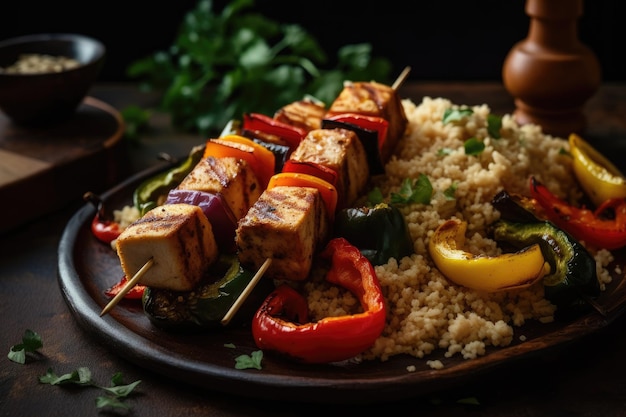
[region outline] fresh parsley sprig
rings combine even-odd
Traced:
[[[346,45],[338,51],[336,67],[328,68],[330,60],[315,38],[299,25],[276,22],[253,11],[254,0],[233,0],[220,11],[215,11],[211,0],[200,0],[195,8],[185,16],[173,45],[168,49],[131,63],[127,70],[128,76],[139,80],[143,88],[163,92],[160,109],[170,114],[173,126],[186,131],[197,131],[203,135],[220,131],[231,119],[240,119],[244,113],[252,111],[270,115],[284,105],[310,95],[329,104],[342,89],[344,80],[374,80],[384,83],[390,83],[391,62],[386,59],[373,57],[371,44]]]

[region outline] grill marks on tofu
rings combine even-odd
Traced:
[[[387,85],[374,82],[346,82],[343,89],[330,107],[328,113],[330,115],[344,113],[356,113],[366,115],[381,117],[388,121],[389,125],[386,139],[381,150],[381,156],[383,161],[387,161],[391,156],[395,149],[399,140],[404,136],[408,124],[408,120],[404,111],[401,99],[395,90]]]
[[[244,160],[232,157],[217,158],[210,156],[201,160],[176,188],[183,189],[216,193],[221,193],[234,215],[239,219],[245,216],[249,209],[259,197],[262,191],[258,178],[248,163]]]
[[[319,192],[316,188],[285,186],[278,186],[264,192],[245,217],[240,220],[236,234],[239,260],[242,264],[254,269],[260,268],[267,258],[271,258],[272,262],[265,275],[270,278],[282,280],[305,280],[308,276],[316,250],[330,235],[330,224]]]
[[[190,291],[195,287],[218,256],[218,250],[211,224],[198,206],[186,204],[168,204],[154,208],[127,227],[117,240],[117,251],[124,274],[130,279],[152,256],[154,263],[140,279],[140,284],[151,287],[168,289],[176,291]]]
[[[322,104],[309,100],[304,99],[287,104],[274,113],[274,119],[284,123],[304,129],[308,131],[321,128],[321,122],[326,113],[326,109]]]
[[[314,162],[328,167],[336,171],[338,175],[337,189],[339,196],[338,208],[348,207],[362,194],[369,180],[370,175],[367,156],[364,148],[357,135],[354,131],[338,128],[340,129],[317,129],[310,131],[292,154],[290,159],[301,162]]]

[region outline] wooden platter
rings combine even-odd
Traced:
[[[124,130],[123,119],[117,110],[107,104],[92,97],[86,97],[72,118],[58,124],[39,127],[28,127],[16,125],[5,115],[0,112],[0,202],[0,233],[16,227],[43,214],[60,208],[71,201],[79,201],[85,191],[97,192],[109,188],[127,174],[122,172],[120,145]]]

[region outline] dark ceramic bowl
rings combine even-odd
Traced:
[[[64,121],[73,115],[93,84],[97,80],[105,58],[105,46],[99,41],[82,35],[72,34],[33,34],[0,41],[0,110],[15,123],[21,125],[43,125]],[[28,73],[21,72],[13,73],[7,69],[16,63],[25,54],[47,55],[57,57],[63,57],[78,61],[78,66],[60,71]]]

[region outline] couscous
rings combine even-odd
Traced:
[[[523,335],[516,335],[516,329],[531,320],[546,323],[553,321],[556,307],[545,298],[542,282],[525,289],[492,293],[479,292],[452,284],[435,267],[428,253],[428,241],[437,227],[447,219],[455,217],[468,222],[466,250],[476,254],[496,255],[502,253],[498,244],[487,236],[487,227],[500,217],[491,204],[492,198],[501,190],[528,195],[528,177],[533,174],[557,195],[570,200],[578,200],[582,194],[573,174],[566,140],[543,134],[539,126],[531,125],[519,126],[509,114],[502,117],[501,137],[497,139],[489,136],[487,122],[491,109],[486,105],[471,107],[458,105],[446,99],[425,97],[419,104],[405,98],[403,103],[409,122],[408,133],[386,167],[386,175],[376,178],[375,185],[387,196],[396,191],[405,178],[415,178],[424,173],[432,184],[434,192],[430,204],[414,204],[402,207],[414,244],[415,254],[375,267],[388,305],[388,321],[385,329],[374,345],[359,357],[363,360],[379,359],[384,362],[394,355],[407,354],[417,358],[426,358],[435,351],[444,351],[443,357],[461,355],[465,360],[485,355],[487,346],[503,347],[511,344],[516,336],[520,341]],[[309,306],[315,318],[344,314],[359,302],[351,296],[316,280],[307,284]],[[596,260],[597,274],[601,289],[612,280],[607,268],[613,257],[609,250],[590,251]],[[476,138],[485,144],[483,151],[471,156],[465,152],[464,143],[470,138]],[[443,123],[444,112],[450,109],[468,109],[463,118],[453,123]],[[429,361],[429,367],[438,368],[445,366],[440,360]],[[445,193],[452,187],[455,191],[452,199]]]

